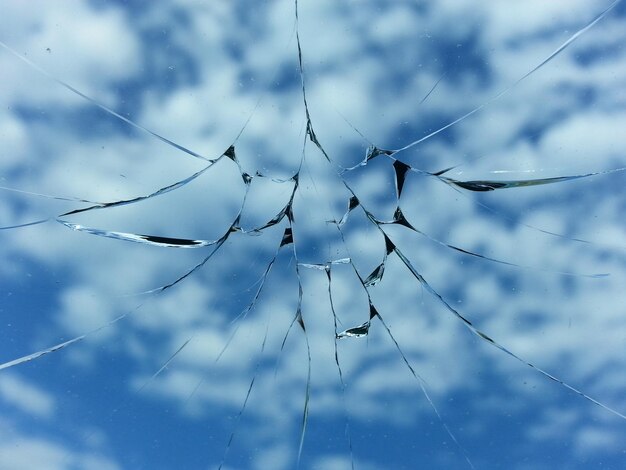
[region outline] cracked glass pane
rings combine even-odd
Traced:
[[[255,2],[0,1],[0,345],[0,468],[15,469],[306,469],[461,468],[622,468],[626,447],[626,358],[625,240],[626,10],[625,2],[408,2],[283,0]]]

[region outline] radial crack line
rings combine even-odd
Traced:
[[[198,263],[192,268],[187,271],[182,275],[167,284],[145,291],[138,293],[138,295],[144,295],[162,292],[176,285],[197,271],[204,266],[223,245],[227,240],[232,232],[232,230],[228,230],[226,234],[221,237],[214,246],[213,250]]]
[[[169,365],[176,357],[192,340],[193,336],[189,337],[165,362],[154,374],[137,389],[137,392],[141,392],[145,388],[151,384]]]
[[[521,269],[546,272],[561,275],[578,277],[601,278],[609,276],[609,273],[578,273],[566,271],[560,271],[542,267],[519,264],[503,260],[478,253],[444,242],[416,228],[407,220],[399,206],[398,206],[394,214],[393,220],[389,221],[380,221],[370,214],[374,219],[378,225],[386,225],[393,224],[400,225],[416,233],[441,246],[461,253],[465,255],[475,257],[487,261],[503,265]]]
[[[441,172],[436,175],[439,179],[447,184],[454,185],[467,190],[479,192],[493,191],[499,189],[504,189],[544,185],[558,183],[597,176],[606,175],[619,172],[624,172],[626,168],[618,168],[608,170],[584,174],[544,178],[517,180],[481,180],[463,181],[441,176]]]
[[[464,182],[440,176],[454,167],[434,173],[416,168],[398,160],[392,156],[388,156],[393,162],[396,178],[397,208],[392,221],[381,221],[375,218],[370,212],[363,208],[368,218],[376,224],[398,224],[418,233],[436,243],[465,254],[501,264],[526,269],[554,273],[561,275],[580,277],[598,278],[607,277],[609,273],[578,273],[566,271],[559,271],[541,267],[521,265],[501,260],[476,253],[441,241],[416,228],[406,220],[399,206],[399,201],[405,182],[407,172],[411,171],[428,176],[434,177],[465,197],[469,196],[458,188],[476,191],[487,191],[506,188],[525,187],[544,184],[551,184],[625,171],[626,167],[584,174],[549,178],[508,181],[485,180],[481,181],[468,181]],[[349,213],[361,204],[354,192],[347,184],[344,179],[340,176],[344,184],[352,195],[350,199],[349,207],[339,223],[343,225],[347,220]],[[549,231],[527,224],[521,224],[527,227],[549,235],[587,244],[597,244],[597,243],[578,238],[569,237],[565,235]],[[478,201],[471,199],[474,203],[507,220],[513,219]],[[470,189],[483,187],[491,189]]]
[[[0,227],[0,230],[9,230],[18,228],[22,228],[41,224],[54,220],[54,217],[48,217],[50,218],[35,220],[37,221],[32,221],[24,223],[7,226],[4,226]]]
[[[59,196],[41,193],[23,190],[15,188],[0,186],[0,190],[38,197],[55,200],[84,203],[91,204],[103,204],[100,202],[90,200],[74,197]]]
[[[236,323],[236,327],[231,333],[224,346],[216,358],[217,363],[221,358],[231,343],[241,324],[240,320],[244,320],[256,304],[262,292],[268,277],[282,247],[293,242],[291,227],[287,227],[284,232],[280,245],[276,250],[272,258],[266,267],[260,279],[259,287],[257,289],[252,299],[248,304],[230,323],[231,324]]]
[[[354,470],[354,455],[347,404],[346,397],[346,386],[342,369],[340,365],[338,350],[338,339],[340,338],[338,332],[338,320],[334,305],[332,293],[332,277],[331,272],[332,268],[332,264],[327,264],[325,269],[328,285],[328,294],[330,306],[334,324],[334,356],[340,381],[341,388],[342,402],[344,411],[345,427],[345,435],[348,442],[351,462],[351,470]]]
[[[331,162],[331,159],[319,141],[314,130],[307,101],[302,54],[301,44],[299,32],[298,0],[294,0],[295,20],[295,28],[298,57],[298,63],[301,82],[301,88],[306,119],[306,133],[311,141],[322,153],[328,162]]]
[[[300,272],[300,266],[298,258],[296,242],[293,236],[293,230],[291,230],[289,242],[292,247],[293,255],[295,262],[295,270],[298,283],[298,298],[295,318],[294,319],[299,325],[304,335],[307,352],[307,377],[301,427],[297,458],[297,463],[296,468],[300,467],[301,458],[308,421],[311,383],[311,352],[309,340],[302,312],[302,305],[303,293],[302,280]],[[289,216],[290,229],[293,229],[294,220],[292,211]],[[292,322],[285,338],[286,339],[291,327],[294,323]]]
[[[467,453],[445,422],[442,417],[426,389],[424,380],[415,370],[400,347],[397,341],[373,304],[369,290],[365,282],[352,261],[349,262],[367,296],[369,307],[369,316],[368,321],[356,328],[363,328],[363,331],[358,334],[353,335],[347,334],[343,337],[352,336],[356,337],[363,336],[367,336],[371,322],[377,316],[385,328],[396,348],[402,357],[404,362],[419,385],[421,390],[437,417],[443,428],[453,441],[471,468],[475,469]],[[345,248],[349,256],[349,251],[345,243],[343,232],[340,227],[337,227]],[[385,235],[386,253],[392,245]],[[342,337],[340,333],[336,338]],[[377,226],[381,232],[383,231]],[[349,257],[350,261],[353,258]]]
[[[293,203],[297,190],[299,186],[299,171],[290,179],[294,182],[294,186],[290,195],[289,201],[286,204],[272,219],[261,226],[252,229],[246,230],[239,228],[242,233],[256,233],[260,232],[269,227],[276,225],[281,222],[286,215],[291,221],[293,218]]]
[[[104,230],[87,227],[62,220],[61,217],[89,211],[97,209],[103,209],[140,202],[178,189],[189,183],[207,171],[214,163],[180,181],[162,188],[148,195],[137,197],[132,199],[106,203],[97,203],[93,206],[87,208],[79,209],[67,212],[57,217],[58,222],[73,230],[85,232],[94,235],[110,238],[147,244],[152,245],[179,248],[194,248],[214,245],[220,241],[220,239],[212,240],[196,240],[149,235]],[[252,177],[244,171],[236,157],[234,146],[230,146],[215,162],[216,164],[221,158],[226,157],[233,161],[237,166],[241,175],[246,188],[246,196],[248,188],[252,181]],[[245,196],[244,201],[238,214],[240,216],[245,204]],[[258,232],[263,228],[254,230]]]
[[[399,344],[391,332],[391,331],[378,312],[377,312],[376,316],[383,325],[386,331],[392,340],[403,361],[412,375],[418,383],[421,390],[433,410],[437,416],[441,424],[446,432],[450,437],[461,452],[469,466],[473,469],[475,468],[466,451],[460,444],[444,420],[425,387],[424,380],[418,375],[402,350]]]
[[[297,468],[299,468],[301,459],[305,436],[308,421],[310,397],[311,381],[311,351],[308,336],[300,308],[299,305],[297,316],[297,320],[304,334],[307,351],[307,378],[304,403],[303,408],[300,436],[297,461]]]
[[[619,412],[586,394],[583,392],[544,370],[520,357],[478,329],[466,318],[462,315],[447,302],[426,280],[399,249],[395,247],[394,252],[412,274],[427,291],[432,295],[449,311],[460,320],[473,334],[520,362],[528,366],[543,375],[598,406],[623,419],[626,419],[626,415]]]
[[[211,160],[204,156],[198,153],[172,141],[161,135],[145,127],[122,115],[95,99],[90,97],[64,81],[58,78],[29,59],[20,54],[15,50],[0,40],[0,46],[19,59],[43,75],[75,94],[113,116],[135,128],[152,136],[172,147],[198,159],[204,160],[210,162]]]
[[[138,196],[133,198],[108,202],[96,202],[75,198],[65,198],[47,195],[40,195],[47,198],[66,200],[74,200],[82,202],[86,202],[93,205],[87,207],[75,209],[65,212],[56,216],[16,225],[0,227],[0,230],[19,228],[45,223],[54,219],[58,219],[80,213],[88,212],[93,210],[106,209],[121,206],[129,205],[141,202],[157,196],[165,194],[178,189],[186,185],[200,176],[208,170],[224,156],[224,154],[214,160],[202,169],[196,172],[190,176],[161,188],[147,195]]]
[[[140,295],[145,294],[149,294],[161,292],[174,286],[204,266],[229,238],[231,234],[240,231],[239,226],[241,215],[245,207],[250,187],[249,183],[245,187],[245,191],[240,208],[234,220],[226,232],[212,245],[214,248],[205,258],[184,274],[173,281],[165,285],[139,293]]]
[[[480,207],[505,220],[516,223],[528,228],[550,236],[589,245],[608,246],[605,244],[576,237],[572,237],[556,232],[550,231],[534,225],[519,221],[486,204],[475,199],[471,199],[466,192],[461,190],[457,185],[449,184],[439,178],[437,173],[431,173],[420,170],[414,169],[417,172],[433,176],[450,188]],[[597,173],[600,174],[609,174],[607,173],[622,171],[622,169],[615,169]]]
[[[420,101],[417,106],[419,106],[425,102],[436,89],[440,83],[445,77],[447,74],[447,72],[444,72],[437,80],[430,89]]]
[[[71,339],[41,350],[4,363],[0,364],[0,370],[4,369],[37,359],[45,355],[58,351],[78,342],[100,331],[113,325],[141,307],[143,303],[133,309],[94,329]],[[204,265],[222,245],[232,232],[228,231],[219,241],[211,253],[193,268],[169,284],[139,294],[159,293],[177,284]]]
[[[428,292],[436,298],[468,328],[472,333],[513,358],[535,370],[544,376],[556,382],[600,407],[623,419],[626,419],[626,415],[619,412],[586,394],[553,375],[525,360],[474,327],[472,323],[449,304],[425,279],[415,268],[388,236],[379,223],[361,204],[360,206],[366,216],[378,229],[384,237],[387,251],[391,247],[393,251],[412,274]],[[354,195],[356,196],[347,183],[342,179],[345,187]]]
[[[471,116],[481,110],[506,94],[531,75],[553,59],[558,55],[580,36],[586,32],[607,15],[615,6],[619,4],[622,0],[616,0],[591,21],[572,35],[553,52],[545,58],[538,64],[507,87],[480,105],[458,118],[438,129],[398,149],[392,150],[390,154],[394,155],[409,149],[442,132]]]
[[[139,304],[134,310],[130,310],[108,322],[100,326],[85,333],[68,340],[30,354],[0,364],[0,370],[6,369],[17,365],[37,359],[43,356],[63,349],[75,343],[77,343],[90,336],[98,332],[115,324],[139,308],[143,304]]]
[[[57,219],[58,222],[72,230],[86,233],[102,237],[162,247],[179,248],[197,248],[214,245],[219,242],[219,239],[213,240],[191,239],[175,238],[151,235],[112,231],[104,230],[82,226],[82,225],[69,222],[61,219]]]
[[[404,186],[407,172],[412,171],[419,174],[434,177],[447,185],[454,186],[467,190],[475,192],[486,192],[501,189],[506,189],[544,185],[559,183],[598,176],[602,176],[626,171],[626,167],[623,167],[588,173],[573,175],[566,175],[554,177],[514,180],[470,180],[464,181],[442,176],[446,173],[458,167],[459,165],[454,166],[435,172],[426,171],[412,166],[398,159],[391,155],[383,153],[393,162],[396,178],[396,191],[398,195],[398,200]]]
[[[250,397],[257,377],[265,347],[269,329],[269,323],[268,321],[261,347],[260,355],[255,367],[254,373],[246,393],[246,395],[242,405],[236,417],[234,426],[226,446],[220,463],[217,470],[221,470],[226,460],[229,451],[234,440],[235,434],[239,426],[242,417]]]
[[[296,467],[300,467],[301,459],[309,413],[309,406],[311,382],[311,354],[309,341],[307,332],[302,314],[302,306],[303,292],[302,281],[300,273],[300,264],[298,260],[297,250],[295,240],[293,234],[293,226],[294,220],[292,208],[287,213],[289,224],[280,246],[291,245],[295,264],[295,268],[298,285],[298,296],[296,312],[289,326],[281,344],[280,351],[282,353],[290,332],[294,324],[297,322],[304,334],[307,350],[308,363],[307,374],[307,378],[301,425]],[[279,355],[276,365],[275,374],[277,373],[279,363],[281,355]],[[295,193],[295,188],[291,199]]]
[[[174,359],[188,344],[193,339],[193,335],[185,341],[166,361],[160,368],[137,389],[135,393],[139,393],[155,380],[157,376],[161,374],[169,365]],[[114,415],[119,415],[122,409],[129,405],[132,398],[128,397],[116,406],[110,409],[107,420],[112,421]],[[88,444],[91,439],[99,430],[93,428],[81,439]],[[72,456],[69,448],[64,454],[63,463],[68,466]]]
[[[88,207],[76,209],[60,214],[57,218],[65,217],[94,210],[105,209],[133,204],[165,194],[183,187],[203,174],[208,170],[216,163],[223,158],[225,154],[222,155],[197,172],[181,180],[161,188],[147,195],[138,196],[130,199],[126,199],[103,203],[99,203]]]

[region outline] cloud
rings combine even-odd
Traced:
[[[304,159],[294,203],[294,237],[300,262],[321,263],[350,256],[363,279],[383,260],[385,247],[381,231],[356,207],[344,228],[345,243],[329,220],[341,218],[349,203],[343,176],[367,210],[388,221],[397,205],[392,162],[383,155],[356,170],[339,176],[335,164],[349,166],[361,162],[368,144],[397,149],[455,120],[505,89],[600,12],[579,1],[565,9],[554,4],[525,8],[432,1],[422,5],[301,1],[299,29],[311,123],[332,164],[308,141],[293,27],[294,4],[275,1],[253,7],[201,2],[146,6],[140,14],[124,7],[75,4],[72,13],[44,2],[29,12],[10,3],[2,24],[7,44],[77,88],[154,131],[209,158],[218,158],[233,142],[242,169],[225,157],[200,177],[177,190],[134,204],[76,214],[70,220],[88,227],[162,237],[216,240],[229,230],[240,209],[246,189],[241,170],[253,177],[240,222],[248,230],[271,219],[287,204],[294,184],[271,179],[290,177]],[[308,371],[307,342],[297,321],[298,283],[292,246],[281,247],[257,301],[242,320],[281,241],[286,222],[259,235],[234,232],[204,266],[178,284],[152,296],[135,294],[170,284],[203,260],[209,250],[156,247],[99,237],[50,223],[2,233],[1,255],[11,267],[0,271],[9,293],[4,310],[15,327],[6,361],[65,340],[126,314],[115,326],[35,362],[76,395],[48,389],[49,374],[32,383],[11,374],[0,378],[4,400],[44,417],[59,409],[85,423],[103,422],[122,461],[132,461],[123,436],[144,453],[145,465],[218,460],[233,429],[232,467],[291,468],[297,452]],[[408,220],[432,239],[390,224],[380,226],[439,294],[480,329],[525,358],[622,411],[624,361],[618,354],[624,326],[621,173],[557,184],[471,194],[458,191],[431,176],[409,172],[400,204]],[[610,14],[551,63],[469,118],[397,156],[416,168],[435,171],[454,166],[445,176],[462,179],[518,179],[568,175],[623,166],[623,55],[618,50],[624,14]],[[489,438],[508,452],[498,464],[515,466],[523,446],[540,446],[548,433],[580,444],[588,437],[590,458],[600,457],[624,431],[613,424],[592,426],[594,407],[466,332],[462,323],[412,277],[395,253],[389,253],[383,280],[370,290],[373,302],[450,426],[470,455],[489,463]],[[151,194],[200,170],[205,163],[125,125],[37,73],[3,50],[0,65],[7,77],[1,100],[2,184],[28,191],[110,202]],[[374,318],[368,338],[341,340],[337,349],[347,388],[343,391],[335,361],[334,326],[325,271],[300,268],[303,297],[302,312],[311,354],[310,414],[303,463],[331,468],[348,467],[347,448],[326,449],[331,431],[344,443],[345,416],[354,426],[355,461],[371,468],[406,465],[426,446],[435,463],[450,457],[463,464],[459,451],[436,447],[434,435],[449,439],[382,324]],[[368,299],[350,265],[333,265],[331,291],[341,331],[368,320]],[[5,191],[0,210],[4,226],[52,216],[82,205]],[[40,436],[24,441],[27,448],[56,463],[67,446]],[[443,242],[524,267],[518,268],[481,260],[444,247]],[[404,458],[389,436],[415,435]],[[133,402],[133,410],[108,418],[121,403]],[[381,455],[367,453],[370,439],[381,442]],[[500,422],[503,406],[520,426]],[[607,272],[612,276],[597,280],[577,275]],[[237,418],[252,382],[254,386],[244,413]],[[536,462],[551,450],[541,446]]]
[[[0,377],[0,394],[5,402],[32,416],[37,416],[43,418],[50,418],[54,415],[55,399],[50,394],[25,380],[18,375],[9,373]]]
[[[69,448],[44,438],[34,436],[30,433],[19,434],[14,432],[8,433],[2,430],[2,443],[0,447],[0,468],[23,470],[35,468],[45,468],[51,470],[59,470],[73,468],[87,468],[95,470],[117,470],[122,468],[111,459],[97,452],[76,452]]]

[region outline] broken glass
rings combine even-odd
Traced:
[[[624,246],[626,83],[624,2],[549,4],[335,1],[201,2],[140,4],[104,1],[37,4],[37,8],[2,0],[0,20],[0,234],[1,240],[0,467],[69,469],[182,468],[415,468],[554,468],[620,468],[623,464],[626,319]]]

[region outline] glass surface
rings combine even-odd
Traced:
[[[624,2],[300,1],[59,2],[0,1],[0,469],[258,469],[569,468],[624,468],[626,435],[626,191],[626,6]]]

